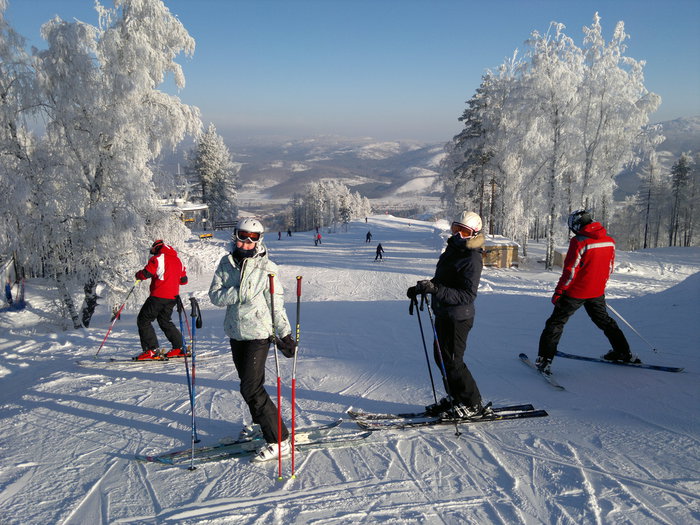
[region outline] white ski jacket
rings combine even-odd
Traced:
[[[220,261],[213,278],[209,291],[209,297],[214,305],[227,308],[224,323],[225,334],[230,338],[241,341],[267,339],[272,335],[282,338],[291,333],[291,327],[284,306],[283,288],[279,278],[277,265],[269,260],[265,246],[260,246],[260,250],[255,256],[243,259],[240,269],[231,254],[224,256]],[[269,274],[274,274],[274,298],[275,328],[273,332],[270,308]]]

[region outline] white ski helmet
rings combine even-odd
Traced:
[[[254,217],[245,217],[238,220],[233,236],[233,241],[240,240],[242,241],[247,239],[256,243],[262,240],[264,232],[264,228],[261,222]],[[246,234],[254,234],[252,235],[244,235]]]
[[[468,211],[464,211],[452,222],[452,232],[455,233],[459,231],[467,234],[466,238],[474,237],[482,230],[482,221],[479,215],[474,212]]]

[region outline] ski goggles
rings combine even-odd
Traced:
[[[236,230],[234,235],[236,240],[243,242],[251,242],[255,243],[259,241],[261,237],[261,233],[257,232],[252,232],[241,230]]]
[[[478,231],[457,222],[453,222],[451,226],[451,231],[453,235],[459,233],[462,238],[470,238],[476,236],[478,233]]]

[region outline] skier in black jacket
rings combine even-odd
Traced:
[[[452,236],[448,239],[446,248],[438,260],[434,277],[430,280],[420,281],[406,292],[410,299],[420,294],[431,294],[437,337],[434,347],[434,356],[437,363],[444,362],[447,379],[446,387],[448,395],[437,403],[426,407],[427,414],[447,417],[468,418],[483,414],[482,398],[476,383],[463,360],[468,334],[473,325],[475,313],[474,305],[483,265],[482,260],[484,238],[481,233],[482,221],[478,214],[464,211],[451,225]]]

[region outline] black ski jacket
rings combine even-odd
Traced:
[[[436,316],[446,316],[455,321],[460,321],[473,318],[475,314],[474,306],[483,265],[482,258],[484,239],[483,234],[467,240],[466,245],[460,247],[453,237],[448,239],[446,250],[441,255],[436,266],[435,276],[431,280],[437,287],[437,292],[433,294],[433,309]]]

